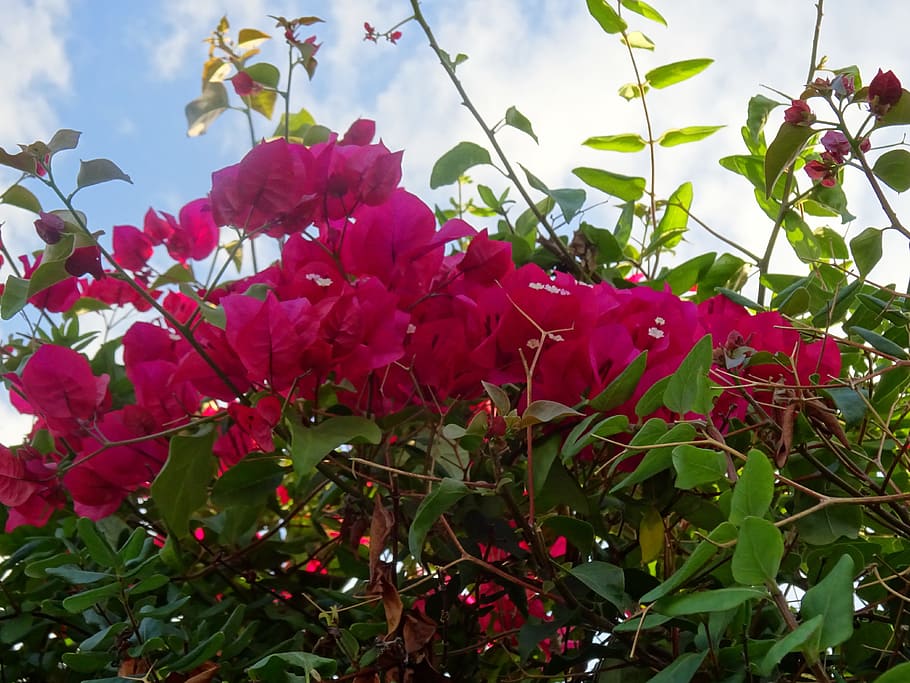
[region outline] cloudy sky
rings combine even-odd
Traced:
[[[147,207],[172,212],[209,190],[211,171],[237,161],[250,145],[242,115],[228,111],[202,138],[187,138],[183,106],[198,95],[206,47],[202,42],[225,13],[234,29],[252,26],[280,36],[268,15],[317,15],[326,21],[311,28],[322,45],[314,81],[296,80],[294,108],[305,106],[321,124],[342,131],[358,116],[376,119],[378,133],[391,149],[404,149],[404,185],[430,202],[446,203],[447,191],[429,192],[428,179],[434,160],[462,139],[483,142],[481,133],[460,102],[416,24],[405,24],[399,45],[363,42],[364,20],[384,31],[411,14],[408,0],[154,0],[142,3],[117,0],[0,0],[0,39],[7,65],[0,73],[0,147],[51,137],[59,127],[82,131],[79,149],[59,158],[58,177],[72,179],[79,158],[109,157],[131,176],[135,184],[113,183],[86,189],[77,199],[96,231],[119,224],[140,224]],[[645,173],[645,156],[593,151],[579,145],[589,136],[644,131],[640,104],[618,98],[617,89],[633,77],[626,50],[591,19],[582,0],[431,0],[424,9],[444,50],[470,56],[457,72],[483,115],[494,124],[512,104],[531,120],[540,144],[511,129],[500,134],[507,151],[551,187],[579,187],[570,170],[577,166],[593,166],[638,175]],[[723,234],[759,252],[763,249],[769,226],[755,205],[749,184],[717,166],[719,157],[745,152],[740,136],[749,97],[758,93],[777,98],[767,87],[797,96],[805,80],[816,5],[810,0],[721,1],[716,0],[651,0],[668,20],[669,29],[629,14],[630,28],[643,31],[657,46],[654,52],[637,51],[641,71],[682,59],[708,57],[717,61],[697,78],[648,96],[656,131],[697,124],[728,126],[703,142],[659,151],[656,189],[666,197],[682,180],[695,181],[694,214]],[[910,83],[910,55],[906,48],[907,5],[900,0],[826,0],[820,50],[834,68],[856,63],[867,80],[882,66]],[[848,225],[830,224],[849,238],[868,226],[885,226],[884,216],[862,191],[861,178],[848,174],[846,188],[857,220]],[[27,213],[0,206],[4,240],[14,253],[39,248]],[[874,280],[906,282],[907,246],[894,240],[887,259],[873,274]],[[15,442],[25,423],[0,405],[0,443]],[[693,232],[679,257],[725,247],[706,234]],[[276,42],[263,45],[263,58],[281,65],[287,58]],[[777,270],[798,268],[781,244]],[[477,172],[476,177],[497,188],[504,185],[495,176]],[[14,324],[0,321],[0,338],[12,333]],[[259,135],[268,135],[275,126],[260,120]],[[778,109],[768,126],[775,129],[783,113]],[[4,188],[16,175],[0,171]],[[893,197],[898,208],[909,208],[904,197]],[[591,189],[591,200],[606,199]],[[44,208],[58,208],[48,197]]]

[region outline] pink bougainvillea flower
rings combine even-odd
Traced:
[[[79,298],[81,281],[75,277],[69,277],[35,294],[29,298],[29,303],[42,310],[53,313],[60,313],[68,311]],[[29,263],[28,257],[23,254],[19,259],[23,266],[23,275],[27,280],[35,272],[42,262],[42,255],[38,254],[33,263]]]
[[[855,82],[853,74],[838,74],[831,82],[831,88],[836,95],[840,98],[845,98],[854,94],[855,90]]]
[[[212,214],[216,224],[236,227],[251,232],[258,231],[264,227],[280,221],[289,214],[302,212],[306,203],[315,199],[308,181],[313,163],[312,155],[308,148],[279,139],[257,145],[237,164],[217,171],[212,175],[211,206]],[[308,224],[305,217],[296,216],[304,222],[300,228],[295,227],[286,233],[297,232]]]
[[[263,90],[263,86],[255,81],[247,72],[240,71],[230,79],[235,92],[239,97],[249,97]]]
[[[887,113],[900,99],[903,93],[900,81],[891,70],[884,72],[880,69],[869,84],[868,91],[868,99],[871,111],[876,117],[880,117]]]
[[[797,125],[809,125],[815,121],[815,116],[812,112],[808,103],[804,100],[791,100],[791,106],[786,109],[784,113],[784,119],[786,123]]]
[[[367,119],[357,119],[349,128],[338,143],[341,146],[350,145],[365,146],[371,143],[375,134],[376,126],[374,121]]]
[[[29,446],[20,446],[15,454],[0,444],[0,502],[9,509],[5,529],[7,533],[23,525],[43,526],[47,521],[54,510],[63,506],[65,501],[63,493],[60,489],[57,477],[57,466],[50,456],[45,456]]]
[[[834,130],[830,130],[821,137],[821,143],[826,151],[837,164],[843,164],[851,152],[850,142],[842,132]]]
[[[84,288],[83,295],[113,306],[131,306],[141,313],[151,309],[151,303],[131,286],[115,273],[107,273],[108,277],[98,280],[94,280]],[[149,296],[155,299],[160,298],[161,290],[148,290],[142,279],[137,278],[133,281],[140,284]]]
[[[39,218],[34,223],[38,235],[46,244],[55,244],[61,240],[65,227],[63,219],[56,215],[51,213],[39,212]]]
[[[150,239],[152,244],[156,246],[164,243],[176,229],[177,223],[176,218],[170,214],[164,213],[160,215],[154,210],[149,208],[144,217],[143,230],[146,236]]]
[[[467,280],[481,284],[490,284],[501,279],[514,270],[514,266],[510,243],[489,239],[487,230],[485,229],[473,238],[463,257],[457,265],[457,270],[461,272]]]
[[[146,265],[153,252],[153,242],[147,233],[140,231],[137,227],[129,225],[119,225],[113,227],[113,236],[112,241],[115,261],[125,269],[136,271],[143,269]]]
[[[207,198],[202,198],[190,202],[180,209],[178,221],[173,225],[173,231],[165,240],[169,255],[180,263],[185,263],[188,259],[201,260],[209,256],[217,246],[218,240],[218,228],[213,219],[210,202]]]
[[[812,160],[807,162],[804,169],[808,176],[812,179],[819,182],[823,187],[832,187],[836,185],[838,176],[837,174],[839,165],[830,153],[824,151],[821,156],[821,160]]]
[[[16,507],[27,501],[40,487],[36,482],[26,480],[26,470],[24,462],[18,457],[13,455],[9,449],[0,444],[0,503],[8,507]]]
[[[64,266],[66,271],[71,275],[78,277],[86,274],[90,274],[95,278],[100,279],[104,277],[104,271],[101,262],[101,253],[99,247],[96,246],[76,247],[72,253],[66,260]]]
[[[70,348],[51,344],[43,344],[27,361],[21,375],[21,388],[25,399],[30,405],[35,414],[44,419],[50,432],[57,437],[72,432],[78,432],[95,420],[105,400],[109,376],[95,377],[86,358]]]
[[[252,452],[271,452],[275,448],[271,430],[280,422],[282,402],[277,396],[269,395],[259,399],[254,407],[249,407],[235,402],[228,407],[228,413],[234,423],[227,431],[216,440],[213,451],[220,461],[223,469],[231,467]]]

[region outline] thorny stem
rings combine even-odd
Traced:
[[[504,167],[507,178],[512,182],[535,217],[549,235],[549,240],[543,242],[544,246],[558,255],[572,274],[581,279],[585,279],[585,275],[565,244],[559,236],[544,214],[540,211],[519,179],[506,155],[499,144],[494,132],[485,121],[471,100],[457,76],[451,63],[447,60],[421,10],[419,0],[409,0],[414,13],[413,19],[417,21],[427,38],[431,48],[439,60],[462,100],[462,104],[467,108],[483,131]]]
[[[760,278],[768,274],[771,258],[775,244],[786,216],[792,205],[789,196],[793,186],[794,173],[795,167],[792,163],[787,171],[782,199],[778,214],[771,231],[766,249],[758,263]],[[824,0],[817,0],[816,9],[816,17],[807,78],[805,83],[811,83],[816,69]],[[757,303],[764,305],[766,288],[763,282],[759,279],[757,298]]]

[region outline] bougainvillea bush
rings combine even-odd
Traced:
[[[887,194],[910,187],[910,153],[895,145],[890,127],[910,124],[910,98],[893,72],[880,69],[865,87],[858,68],[828,70],[813,52],[810,76],[786,102],[758,95],[749,102],[743,153],[720,162],[751,185],[770,222],[767,252],[709,253],[666,267],[690,220],[691,183],[657,198],[653,180],[582,166],[573,172],[587,188],[552,188],[502,154],[495,135],[505,125],[534,136],[531,122],[514,107],[493,127],[481,117],[424,17],[415,1],[409,19],[385,31],[365,23],[366,40],[397,42],[406,30],[425,35],[489,142],[459,142],[435,164],[430,186],[459,185],[450,208],[431,207],[400,186],[402,155],[376,140],[382,123],[359,119],[340,134],[289,108],[291,75],[255,58],[266,33],[245,28],[232,40],[226,18],[211,34],[201,96],[186,107],[190,135],[204,133],[230,105],[246,112],[255,145],[237,164],[213,172],[211,192],[172,213],[150,209],[139,224],[96,229],[75,205],[78,191],[128,176],[110,159],[83,160],[74,183],[55,176],[55,157],[77,147],[80,134],[67,129],[0,158],[23,175],[2,200],[35,212],[35,254],[4,254],[10,271],[0,301],[4,320],[27,313],[27,324],[3,346],[4,379],[12,405],[35,420],[23,443],[0,446],[0,589],[0,681],[537,681],[903,681],[910,673],[904,611],[910,556],[907,294],[866,279],[881,256],[882,230],[869,227],[848,242],[834,228],[812,228],[813,217],[849,219],[842,183],[867,183],[893,230],[909,238]],[[626,21],[664,21],[657,10],[637,0],[587,1],[593,20],[633,49],[655,47]],[[585,143],[604,151],[631,152],[695,142],[717,129],[697,125],[660,133],[602,135]],[[693,77],[711,61],[696,58],[655,68],[622,89],[630,101]],[[314,77],[319,42],[305,34],[318,18],[277,19],[292,65]],[[781,233],[806,265],[802,276],[769,273],[770,256]],[[472,184],[464,172],[479,164],[495,164],[505,176],[501,189]],[[615,228],[594,226],[585,206],[609,198]],[[53,191],[61,206],[46,211],[26,186],[38,183]],[[256,136],[253,113],[269,120],[286,105],[273,134]],[[778,106],[784,121],[767,143],[764,125]],[[100,313],[116,323],[100,335],[85,328]],[[758,291],[743,290],[748,273],[758,273]]]

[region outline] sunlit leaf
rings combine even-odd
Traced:
[[[9,205],[18,207],[34,213],[39,213],[42,209],[40,202],[31,191],[19,184],[9,187],[0,197],[0,203],[4,203]]]
[[[646,73],[645,78],[652,87],[661,89],[688,79],[695,76],[713,63],[713,59],[702,58],[679,61],[660,66]]]
[[[900,149],[895,149],[882,154],[873,165],[873,171],[877,177],[890,187],[899,193],[910,189],[910,152]]]
[[[725,126],[691,126],[683,128],[665,131],[656,141],[663,147],[671,147],[704,139]]]
[[[432,189],[455,183],[469,168],[478,165],[491,163],[490,154],[486,149],[472,142],[460,142],[436,161],[431,172],[430,185]]]
[[[611,6],[604,0],[586,0],[588,11],[606,33],[611,34],[619,33],[627,28],[627,24]]]
[[[598,150],[622,152],[636,152],[645,148],[647,143],[640,135],[632,133],[590,137],[581,144]]]
[[[768,147],[765,158],[765,195],[770,197],[774,186],[780,176],[796,159],[803,150],[810,139],[816,134],[812,127],[784,122],[778,132],[775,138]]]
[[[539,142],[537,137],[533,130],[530,120],[526,117],[513,106],[507,109],[505,116],[505,123],[508,125],[524,132],[532,138],[535,142]]]
[[[188,126],[186,135],[193,137],[204,134],[208,128],[218,116],[229,108],[228,92],[223,83],[204,82],[203,91],[200,97],[186,105],[185,112]]]
[[[609,195],[628,201],[636,201],[643,195],[646,185],[646,178],[626,176],[600,169],[577,167],[572,172],[584,183]]]

